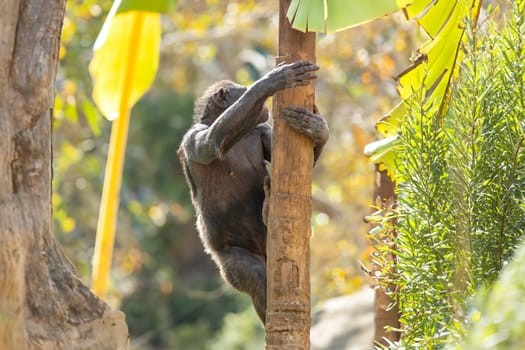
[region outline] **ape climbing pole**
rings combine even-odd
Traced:
[[[311,210],[311,189],[313,158],[313,145],[309,138],[290,129],[282,118],[282,112],[285,107],[293,105],[313,110],[315,88],[313,83],[307,86],[287,89],[275,94],[273,98],[273,113],[274,122],[273,129],[271,177],[272,181],[268,228],[267,251],[267,304],[266,327],[266,350],[306,350],[310,348],[309,332],[311,323],[310,308],[310,280],[309,269],[311,228],[310,224]],[[290,63],[299,60],[309,60],[315,63],[315,34],[299,32],[293,29],[285,16],[291,0],[280,0],[279,19],[279,39],[277,63],[284,62]]]

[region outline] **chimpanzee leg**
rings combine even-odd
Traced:
[[[232,247],[227,251],[218,252],[216,256],[218,260],[222,276],[228,282],[235,288],[250,295],[256,311],[263,324],[265,323],[266,305],[266,264],[265,259],[262,255],[255,254],[241,247]]]

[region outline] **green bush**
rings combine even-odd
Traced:
[[[515,1],[510,15],[499,26],[489,18],[467,32],[467,40],[461,51],[464,55],[446,113],[432,113],[423,108],[426,91],[417,91],[408,103],[409,117],[401,127],[398,170],[403,181],[398,184],[398,207],[395,213],[397,236],[392,247],[397,257],[392,266],[385,266],[385,271],[397,271],[389,282],[398,285],[397,298],[401,312],[402,338],[398,348],[441,348],[458,342],[464,335],[465,325],[469,323],[467,300],[480,289],[489,288],[505,265],[510,261],[525,230],[524,202],[525,198],[525,20],[524,1]]]

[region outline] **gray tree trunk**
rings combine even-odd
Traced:
[[[74,268],[64,254],[51,232],[51,215],[52,141],[54,86],[58,57],[61,27],[64,14],[65,0],[4,0],[0,17],[0,349],[10,350],[47,349],[127,349],[128,333],[123,313],[111,310],[80,281]]]

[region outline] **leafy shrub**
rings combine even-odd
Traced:
[[[396,271],[393,278],[386,278],[386,282],[393,283],[399,288],[395,294],[401,311],[402,339],[398,348],[440,348],[459,341],[463,337],[465,324],[469,323],[466,301],[479,290],[492,284],[504,266],[511,260],[525,230],[525,76],[525,1],[514,1],[512,12],[500,27],[489,19],[469,30],[462,51],[464,58],[445,113],[422,108],[428,91],[416,91],[407,105],[408,117],[401,128],[399,143],[399,162],[397,166],[402,180],[398,185],[398,204],[394,228],[398,233],[391,247],[397,256],[392,266],[385,266],[385,272]]]

